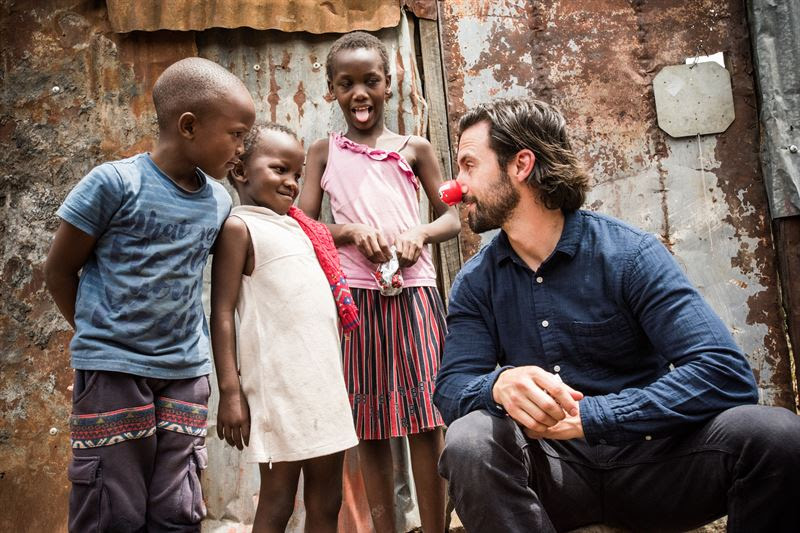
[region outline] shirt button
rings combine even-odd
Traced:
[[[560,373],[561,367],[559,365],[555,365],[553,368],[554,372],[558,373],[559,371]]]
[[[549,321],[545,320],[543,321],[542,321],[541,325],[546,328],[549,326]]]
[[[645,438],[645,440],[649,441],[652,440],[652,436],[650,435],[646,435]]]
[[[540,276],[536,278],[536,282],[540,284],[543,282],[543,277]]]

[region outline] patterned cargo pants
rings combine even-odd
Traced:
[[[206,511],[201,492],[200,475],[207,464],[207,453],[204,443],[206,431],[207,405],[210,390],[208,377],[174,380],[151,379],[117,372],[76,370],[73,394],[73,413],[70,421],[73,456],[67,471],[72,486],[69,502],[69,531],[74,532],[197,532]]]

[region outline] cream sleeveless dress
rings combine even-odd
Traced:
[[[304,460],[341,451],[358,444],[342,371],[338,315],[329,284],[318,262],[310,241],[293,218],[257,206],[237,206],[230,213],[246,222],[253,245],[255,258],[254,270],[250,276],[243,275],[237,307],[239,317],[238,344],[242,387],[249,404],[251,420],[250,444],[245,450],[246,461],[263,463]]]

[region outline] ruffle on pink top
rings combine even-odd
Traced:
[[[339,133],[334,133],[333,137],[339,148],[346,149],[352,152],[366,155],[375,161],[392,160],[397,161],[398,166],[409,182],[413,185],[417,191],[420,187],[419,182],[411,167],[404,157],[399,153],[395,151],[388,151],[372,147],[352,141]]]

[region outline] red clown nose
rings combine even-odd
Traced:
[[[451,180],[443,182],[438,191],[439,197],[444,203],[451,206],[461,202],[462,198],[462,189],[460,184],[455,180]]]

